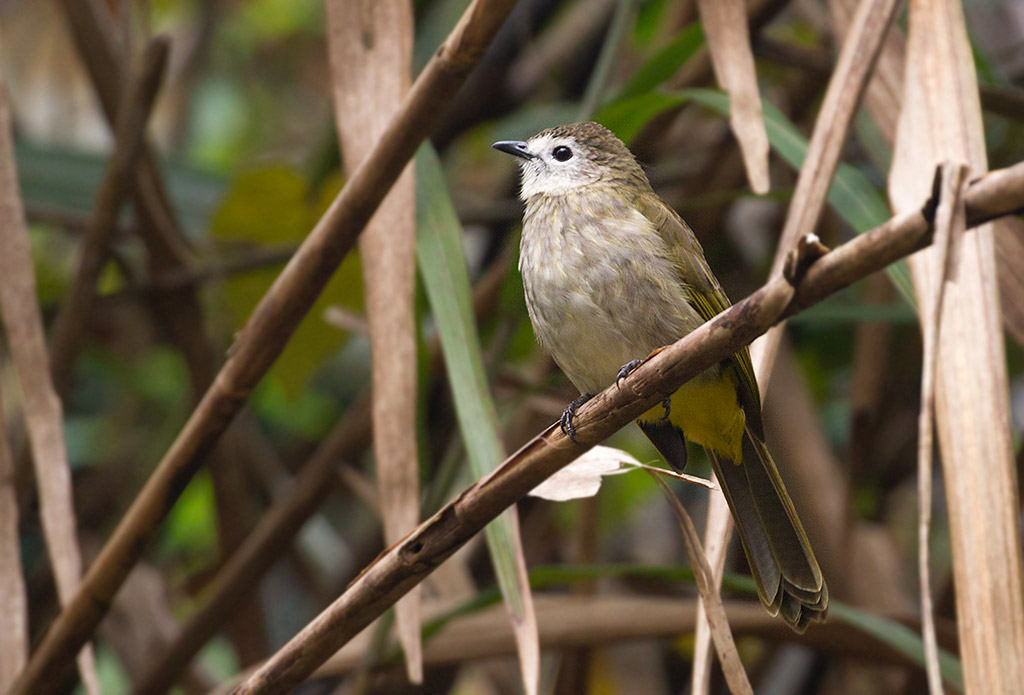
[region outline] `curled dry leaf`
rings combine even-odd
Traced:
[[[699,485],[711,489],[715,488],[714,484],[706,479],[643,464],[626,451],[617,448],[605,446],[595,446],[550,477],[531,491],[529,495],[553,501],[565,501],[595,496],[600,488],[604,477],[642,469],[657,475],[662,475]]]

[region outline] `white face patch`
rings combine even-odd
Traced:
[[[573,137],[542,135],[533,138],[527,142],[528,151],[534,155],[533,159],[521,160],[522,174],[521,197],[526,200],[536,195],[564,193],[580,187],[588,185],[600,179],[599,169],[593,163],[588,161],[586,151],[579,146]]]

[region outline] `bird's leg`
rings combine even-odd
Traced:
[[[662,405],[664,409],[664,413],[659,420],[663,421],[668,420],[670,415],[671,407],[672,396],[670,395],[663,400]]]
[[[560,419],[561,430],[575,443],[576,430],[572,422],[575,416],[577,408],[593,398],[593,394],[585,394],[572,401],[564,410]]]
[[[624,379],[638,367],[643,363],[644,359],[634,359],[620,367],[617,374],[616,381],[616,387],[620,387],[620,382]]]
[[[664,346],[655,349],[645,358],[632,360],[619,368],[616,379],[616,386],[620,387],[620,382],[624,379],[643,363],[655,356],[668,347]]]

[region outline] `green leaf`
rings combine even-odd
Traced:
[[[606,106],[594,118],[617,134],[620,139],[627,143],[631,142],[644,126],[656,116],[670,109],[677,108],[686,102],[686,98],[680,95],[685,92],[675,92],[671,94],[658,91],[651,91],[630,98],[617,100]]]
[[[614,102],[602,111],[598,119],[627,142],[653,117],[669,109],[678,107],[688,102],[696,102],[725,116],[729,115],[729,97],[722,92],[704,89],[687,89],[670,92],[647,92],[631,98]],[[886,202],[862,172],[848,164],[840,163],[828,194],[828,202],[854,230],[860,234],[882,224],[891,217]],[[772,148],[797,171],[801,168],[809,143],[783,113],[766,101],[763,106],[766,129]],[[906,261],[900,261],[886,268],[890,277],[910,304],[915,305],[913,287]]]
[[[504,460],[505,454],[499,435],[498,419],[487,381],[480,344],[472,312],[470,279],[462,245],[461,228],[446,186],[444,174],[436,154],[429,145],[423,145],[416,157],[417,219],[417,259],[427,296],[436,321],[449,381],[454,396],[456,415],[466,448],[473,477],[485,477]],[[523,592],[529,591],[528,587],[519,585],[516,562],[517,548],[513,513],[509,509],[484,529],[501,591],[514,616],[519,620],[526,613]]]
[[[670,43],[656,52],[639,67],[622,88],[617,96],[617,100],[628,99],[654,89],[668,79],[704,45],[705,37],[702,24],[698,22],[693,22],[682,29]]]

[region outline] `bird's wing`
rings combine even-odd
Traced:
[[[638,203],[641,212],[651,223],[669,249],[690,303],[706,322],[729,307],[731,303],[707,263],[701,246],[690,228],[675,211],[655,196],[644,196]],[[764,439],[759,392],[748,349],[744,348],[722,364],[724,369],[732,372],[738,387],[738,399],[744,410],[748,426],[760,439]]]

